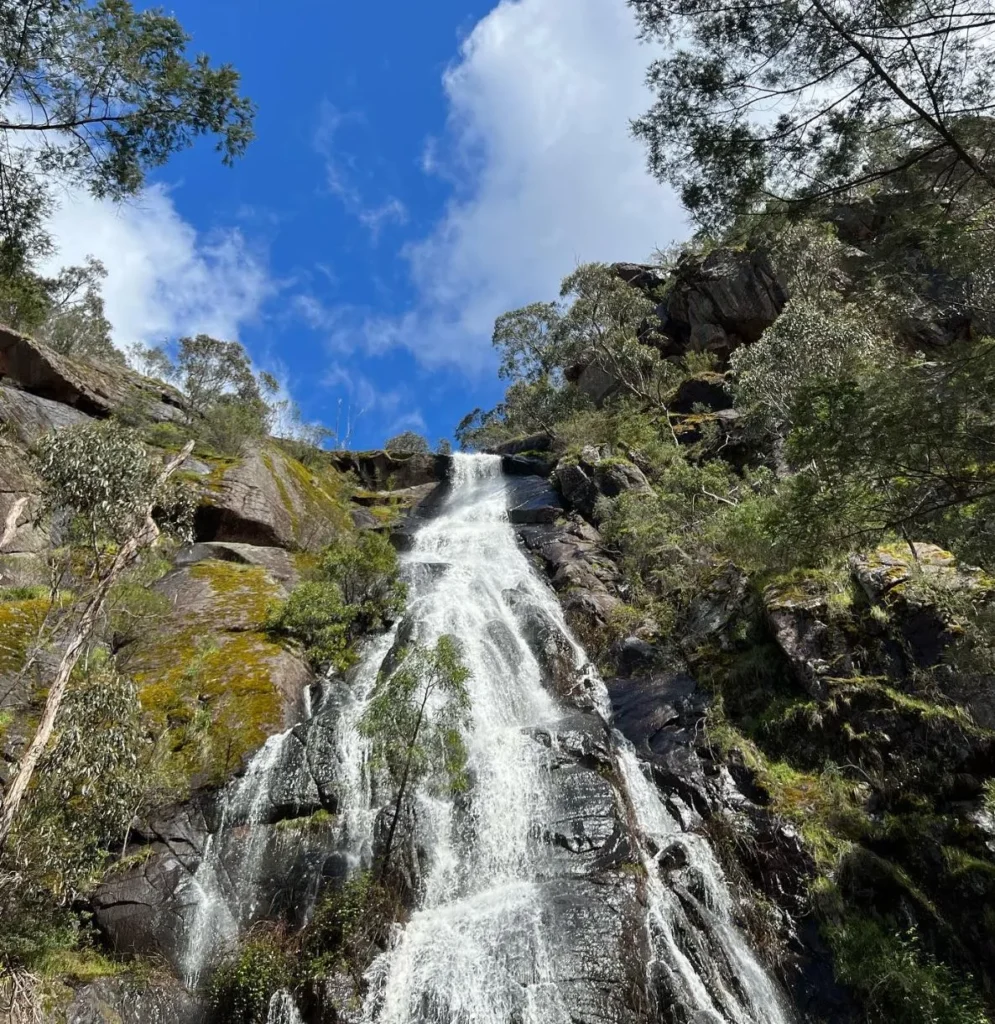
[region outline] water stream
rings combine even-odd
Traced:
[[[609,737],[598,714],[607,715],[607,696],[600,681],[592,677],[596,707],[585,714],[602,732],[612,762],[598,773],[566,759],[557,737],[580,713],[556,699],[517,610],[525,600],[554,626],[578,673],[591,674],[583,651],[569,633],[557,598],[524,556],[508,519],[506,486],[499,457],[455,455],[450,493],[439,515],[421,526],[402,562],[412,586],[404,636],[428,645],[447,632],[461,640],[471,676],[472,723],[465,737],[469,755],[470,791],[453,800],[422,792],[416,798],[418,898],[416,907],[391,947],[368,969],[363,1024],[573,1024],[576,1020],[632,1021],[711,1021],[729,1024],[787,1024],[792,1019],[781,994],[736,927],[732,897],[705,839],[685,833],[621,736]],[[369,862],[378,795],[368,779],[366,745],[355,728],[381,665],[396,639],[394,632],[373,642],[353,678],[336,726],[339,842],[352,870]],[[633,871],[601,871],[594,885],[586,879],[597,872],[550,840],[550,823],[562,814],[564,777],[594,793],[607,775],[619,780],[610,791],[618,821],[635,822]],[[248,913],[225,887],[216,855],[209,848],[192,882],[198,901],[188,942],[187,978],[194,983],[209,955],[232,939]],[[238,872],[243,892],[262,854],[256,836],[272,767],[279,762],[284,736],[270,739],[225,799],[225,816],[248,825]],[[630,1014],[618,1010],[618,984],[590,957],[615,940],[600,933],[577,937],[577,922],[595,929],[634,908],[641,917],[616,943],[638,955],[648,1004]],[[278,992],[270,1007],[270,1024],[296,1024],[301,1019],[289,995]],[[676,843],[684,850],[683,869],[671,875],[661,869],[661,852]],[[590,835],[578,834],[578,850],[596,847]],[[656,997],[668,1006],[666,1018],[653,1016]],[[564,928],[564,907],[580,909]],[[596,900],[607,900],[601,917]]]

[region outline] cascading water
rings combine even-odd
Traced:
[[[548,677],[513,606],[525,599],[553,624],[580,673],[585,670],[583,652],[569,635],[558,601],[521,552],[506,513],[506,487],[498,457],[456,455],[451,493],[440,515],[419,530],[406,564],[426,566],[408,612],[418,641],[429,644],[445,632],[460,638],[471,674],[472,725],[467,736],[471,791],[456,802],[421,797],[417,815],[427,856],[419,905],[393,947],[371,967],[363,1018],[369,1024],[568,1024],[579,1019],[577,1005],[599,1007],[590,1016],[613,1021],[599,963],[584,963],[589,979],[571,978],[558,962],[563,937],[556,932],[554,902],[563,900],[562,876],[582,874],[577,867],[565,869],[547,824],[561,811],[562,793],[557,792],[557,733],[576,711],[562,707],[548,691]],[[651,975],[664,971],[675,983],[668,990],[688,1014],[736,1024],[785,1024],[790,1018],[775,984],[760,966],[731,920],[731,898],[705,840],[683,835],[620,736],[615,738],[610,752],[637,822],[636,855],[646,872],[647,940]],[[668,888],[649,849],[659,850],[676,839],[684,843],[701,891],[691,916],[684,901]],[[691,951],[704,949],[722,962],[701,964]],[[596,845],[592,836],[579,835],[577,850]],[[608,703],[602,684],[596,682],[602,710]],[[535,740],[540,733],[554,737],[546,747]],[[591,949],[598,950],[599,936],[589,936]]]

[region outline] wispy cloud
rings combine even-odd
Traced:
[[[341,129],[350,124],[363,124],[363,117],[359,112],[341,110],[326,100],[320,108],[318,129],[315,135],[315,147],[325,160],[326,184],[328,191],[340,201],[348,214],[353,217],[368,230],[372,244],[376,245],[384,228],[390,224],[403,225],[408,221],[408,209],[398,197],[389,195],[379,202],[369,202],[357,182],[359,175],[356,157],[340,143]]]
[[[347,442],[356,428],[373,420],[385,424],[385,437],[407,430],[426,431],[426,422],[410,388],[403,384],[385,388],[377,384],[367,373],[335,361],[328,367],[321,382],[332,395],[337,417],[337,431],[342,441]]]
[[[43,270],[50,272],[60,266],[81,262],[88,254],[100,259],[108,271],[102,290],[115,344],[122,346],[135,342],[151,343],[201,332],[228,339],[238,338],[241,328],[259,317],[262,305],[280,289],[269,272],[265,252],[251,245],[237,228],[202,234],[179,215],[165,186],[154,186],[145,190],[136,200],[121,204],[98,200],[79,190],[63,195],[50,225],[58,250]]]

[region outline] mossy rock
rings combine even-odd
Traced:
[[[142,705],[155,734],[168,733],[170,774],[187,785],[220,783],[243,763],[268,737],[288,725],[312,676],[302,660],[272,639],[263,628],[270,607],[285,593],[264,567],[210,560],[173,572],[155,586],[170,599],[174,611],[157,636],[137,643],[125,651],[125,663],[139,687]]]
[[[274,444],[266,443],[251,450],[242,458],[234,461],[213,460],[211,473],[202,480],[201,503],[197,514],[195,528],[198,540],[270,545],[294,549],[314,550],[330,542],[335,536],[352,528],[348,510],[350,484],[329,462],[321,461],[309,469]]]

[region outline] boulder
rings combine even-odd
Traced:
[[[603,552],[600,535],[596,530],[574,514],[561,523],[518,527],[518,533],[527,550],[536,556],[557,591],[561,592],[563,606],[570,624],[583,634],[605,628],[620,604],[619,589],[624,584],[615,563]]]
[[[92,417],[75,408],[53,400],[35,395],[16,387],[0,383],[0,423],[6,425],[10,435],[25,444],[30,444],[45,433],[93,421]]]
[[[363,487],[373,491],[401,489],[428,483],[438,483],[447,479],[452,461],[452,456],[428,453],[392,453],[381,450],[360,452],[331,452],[328,456],[332,466],[341,473],[353,473]]]
[[[716,567],[707,583],[695,594],[690,603],[685,629],[684,648],[688,653],[701,646],[722,651],[732,651],[737,643],[735,635],[737,624],[750,615],[752,600],[748,577],[730,561]]]
[[[623,493],[631,491],[652,495],[652,489],[643,472],[633,463],[625,459],[611,456],[607,447],[600,449],[587,445],[576,462],[561,462],[556,469],[555,476],[566,503],[590,522],[597,523],[599,514],[598,505],[599,498],[614,499]]]
[[[219,465],[202,486],[201,501],[195,520],[195,534],[198,541],[218,541],[291,548],[316,549],[329,542],[348,522],[348,512],[340,494],[340,484],[336,472],[325,466],[309,469],[289,456],[273,443],[253,448],[236,462]]]
[[[599,460],[594,467],[594,481],[600,493],[605,497],[614,498],[626,492],[635,492],[645,494],[652,494],[652,488],[642,471],[632,462],[616,458]]]
[[[545,478],[537,476],[525,476],[509,479],[508,486],[509,518],[512,523],[517,525],[555,522],[566,511],[561,497]]]
[[[502,456],[502,469],[504,474],[509,477],[530,476],[549,477],[559,460],[555,455],[536,455],[510,454]]]
[[[601,406],[608,398],[617,393],[621,386],[621,382],[608,371],[596,363],[590,363],[582,368],[573,377],[573,382],[580,392],[588,396],[597,407]]]
[[[231,562],[239,564],[258,566],[266,570],[274,580],[289,590],[296,584],[299,575],[291,555],[283,548],[225,542],[203,542],[185,545],[177,553],[173,563],[178,567],[190,566],[200,562],[214,560]]]
[[[154,421],[186,421],[188,414],[186,401],[179,391],[163,382],[144,377],[123,365],[90,362],[61,355],[39,342],[0,325],[0,379],[6,378],[30,394],[51,400],[92,416],[105,417],[124,407],[140,410],[145,417]]]
[[[613,715],[613,724],[632,745],[640,758],[652,765],[656,779],[663,788],[677,793],[702,814],[715,805],[715,797],[708,784],[703,763],[695,747],[703,733],[710,699],[685,672],[673,673],[659,673],[636,679],[614,679],[607,684]]]
[[[935,667],[959,630],[942,606],[942,593],[970,592],[976,601],[990,600],[995,594],[995,587],[981,570],[959,565],[952,554],[932,544],[915,543],[915,558],[909,546],[885,545],[872,552],[853,556],[849,563],[854,576],[870,600],[886,607],[897,626],[915,664],[921,667]]]
[[[194,995],[185,990],[178,982],[151,978],[134,979],[126,976],[101,978],[78,989],[65,1014],[66,1024],[205,1024],[208,1018],[207,1007]]]
[[[846,677],[854,672],[853,655],[843,630],[832,618],[830,599],[825,583],[819,578],[803,578],[767,587],[762,597],[774,639],[787,658],[797,682],[814,698],[823,701],[829,694],[827,679]]]
[[[733,398],[726,375],[712,372],[704,372],[688,378],[682,382],[668,400],[667,407],[672,414],[681,414],[686,415],[698,412],[703,408],[711,413],[731,409],[733,405]]]
[[[599,495],[597,488],[586,469],[578,463],[561,463],[556,467],[555,476],[561,492],[568,506],[578,512],[589,521],[593,521],[595,504]]]
[[[658,311],[663,327],[664,339],[659,343],[665,356],[678,356],[689,350],[713,352],[723,363],[738,345],[755,342],[780,313],[788,297],[766,254],[759,250],[737,250],[729,248],[718,248],[703,256],[688,254],[681,258],[674,271],[673,286]]]
[[[545,432],[535,434],[500,443],[486,450],[490,453],[504,455],[515,455],[541,453],[548,453],[553,447],[554,439],[552,435]]]
[[[268,736],[299,719],[305,691],[314,678],[303,659],[276,641],[263,627],[271,607],[287,590],[263,565],[211,559],[176,569],[154,585],[153,590],[167,600],[166,621],[126,645],[121,652],[122,663],[138,684],[143,708],[152,728],[208,720],[215,743],[202,744],[197,730],[180,731],[169,754],[174,766],[195,785],[221,783],[240,768]]]

